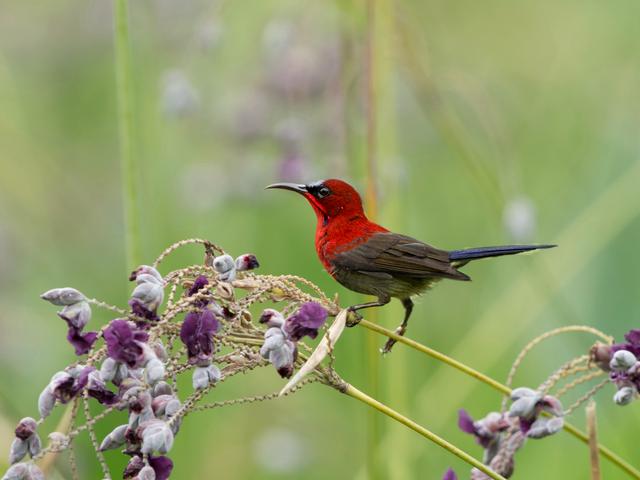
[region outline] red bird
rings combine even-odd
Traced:
[[[448,251],[438,249],[408,236],[393,233],[381,226],[368,220],[364,212],[360,195],[352,186],[336,178],[305,185],[288,183],[277,183],[265,187],[290,190],[303,195],[312,206],[317,216],[317,223],[315,244],[318,257],[330,275],[346,288],[357,292],[376,296],[378,300],[349,307],[354,312],[366,308],[386,305],[393,296],[401,301],[405,310],[404,320],[396,331],[400,336],[404,334],[414,305],[411,297],[422,293],[442,278],[465,281],[471,278],[457,269],[476,259],[508,255],[539,249],[554,247],[556,245],[516,245],[476,248]],[[388,353],[395,342],[390,338],[381,352]]]

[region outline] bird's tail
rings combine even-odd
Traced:
[[[497,246],[474,248],[459,250],[454,250],[449,252],[449,257],[450,261],[460,264],[464,264],[472,260],[484,258],[501,256],[506,255],[510,255],[541,249],[546,249],[555,247],[558,245],[546,244],[541,245],[519,245]]]

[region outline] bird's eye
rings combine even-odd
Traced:
[[[329,188],[325,186],[323,186],[318,190],[317,195],[318,198],[323,198],[331,194],[331,192]]]

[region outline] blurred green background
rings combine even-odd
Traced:
[[[503,381],[516,354],[531,338],[557,325],[593,325],[619,338],[639,320],[638,283],[640,231],[639,93],[640,71],[639,2],[630,0],[504,1],[374,1],[375,15],[368,18],[366,2],[149,0],[131,3],[132,56],[142,262],[150,263],[167,244],[189,237],[207,237],[235,255],[253,251],[261,261],[261,273],[304,275],[346,305],[363,299],[334,283],[322,269],[313,249],[315,220],[309,206],[292,194],[262,190],[268,182],[348,178],[364,192],[369,178],[379,189],[379,219],[388,227],[448,249],[516,242],[558,242],[559,248],[533,255],[478,262],[465,268],[474,283],[445,283],[418,301],[408,335]],[[112,303],[125,304],[131,289],[125,257],[111,1],[2,2],[0,11],[0,452],[7,452],[16,420],[36,413],[37,396],[53,373],[75,359],[63,323],[37,295],[50,288],[69,285]],[[176,465],[173,478],[278,479],[365,478],[370,416],[364,406],[317,384],[292,397],[273,402],[215,410],[186,419],[171,455]],[[379,363],[380,399],[478,457],[481,449],[456,427],[457,409],[464,406],[475,418],[499,407],[500,397],[491,389],[400,345]],[[379,479],[439,478],[450,465],[465,479],[468,468],[456,458],[403,427],[380,418],[380,441],[375,452]],[[563,433],[541,441],[530,441],[517,456],[515,479],[588,478],[587,447]],[[612,405],[613,387],[597,395],[601,441],[639,467],[637,444],[638,404],[622,408]],[[536,387],[561,363],[586,351],[593,338],[579,334],[557,338],[536,350],[523,366],[515,384]],[[337,369],[349,382],[370,393],[371,371],[365,330],[357,328],[346,331],[337,348]],[[210,395],[215,399],[271,392],[283,384],[271,370],[229,381]],[[98,478],[98,470],[86,435],[77,454],[83,478]],[[376,170],[367,169],[367,104],[377,114],[373,140]],[[196,247],[179,252],[164,268],[202,260]],[[397,324],[402,310],[394,303],[375,318],[389,328]],[[106,453],[116,475],[124,464],[119,453]],[[603,460],[604,479],[625,478]],[[94,312],[94,326],[110,319],[104,312]],[[582,409],[569,420],[583,427]],[[57,475],[66,479],[68,466],[62,460]],[[102,435],[125,416],[99,427]],[[367,38],[371,46],[371,69],[367,69]],[[368,81],[375,87],[367,103]]]

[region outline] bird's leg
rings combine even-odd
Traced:
[[[406,331],[410,315],[411,315],[414,304],[410,298],[402,299],[402,303],[405,309],[405,314],[404,319],[400,326],[396,328],[395,333],[400,336],[403,336]],[[389,353],[397,341],[393,339],[389,338],[381,350],[382,355]]]
[[[367,308],[383,306],[390,302],[390,298],[386,297],[379,297],[377,301],[369,302],[355,305],[348,307],[348,313],[346,325],[348,327],[354,327],[361,321],[363,317],[357,311]]]

